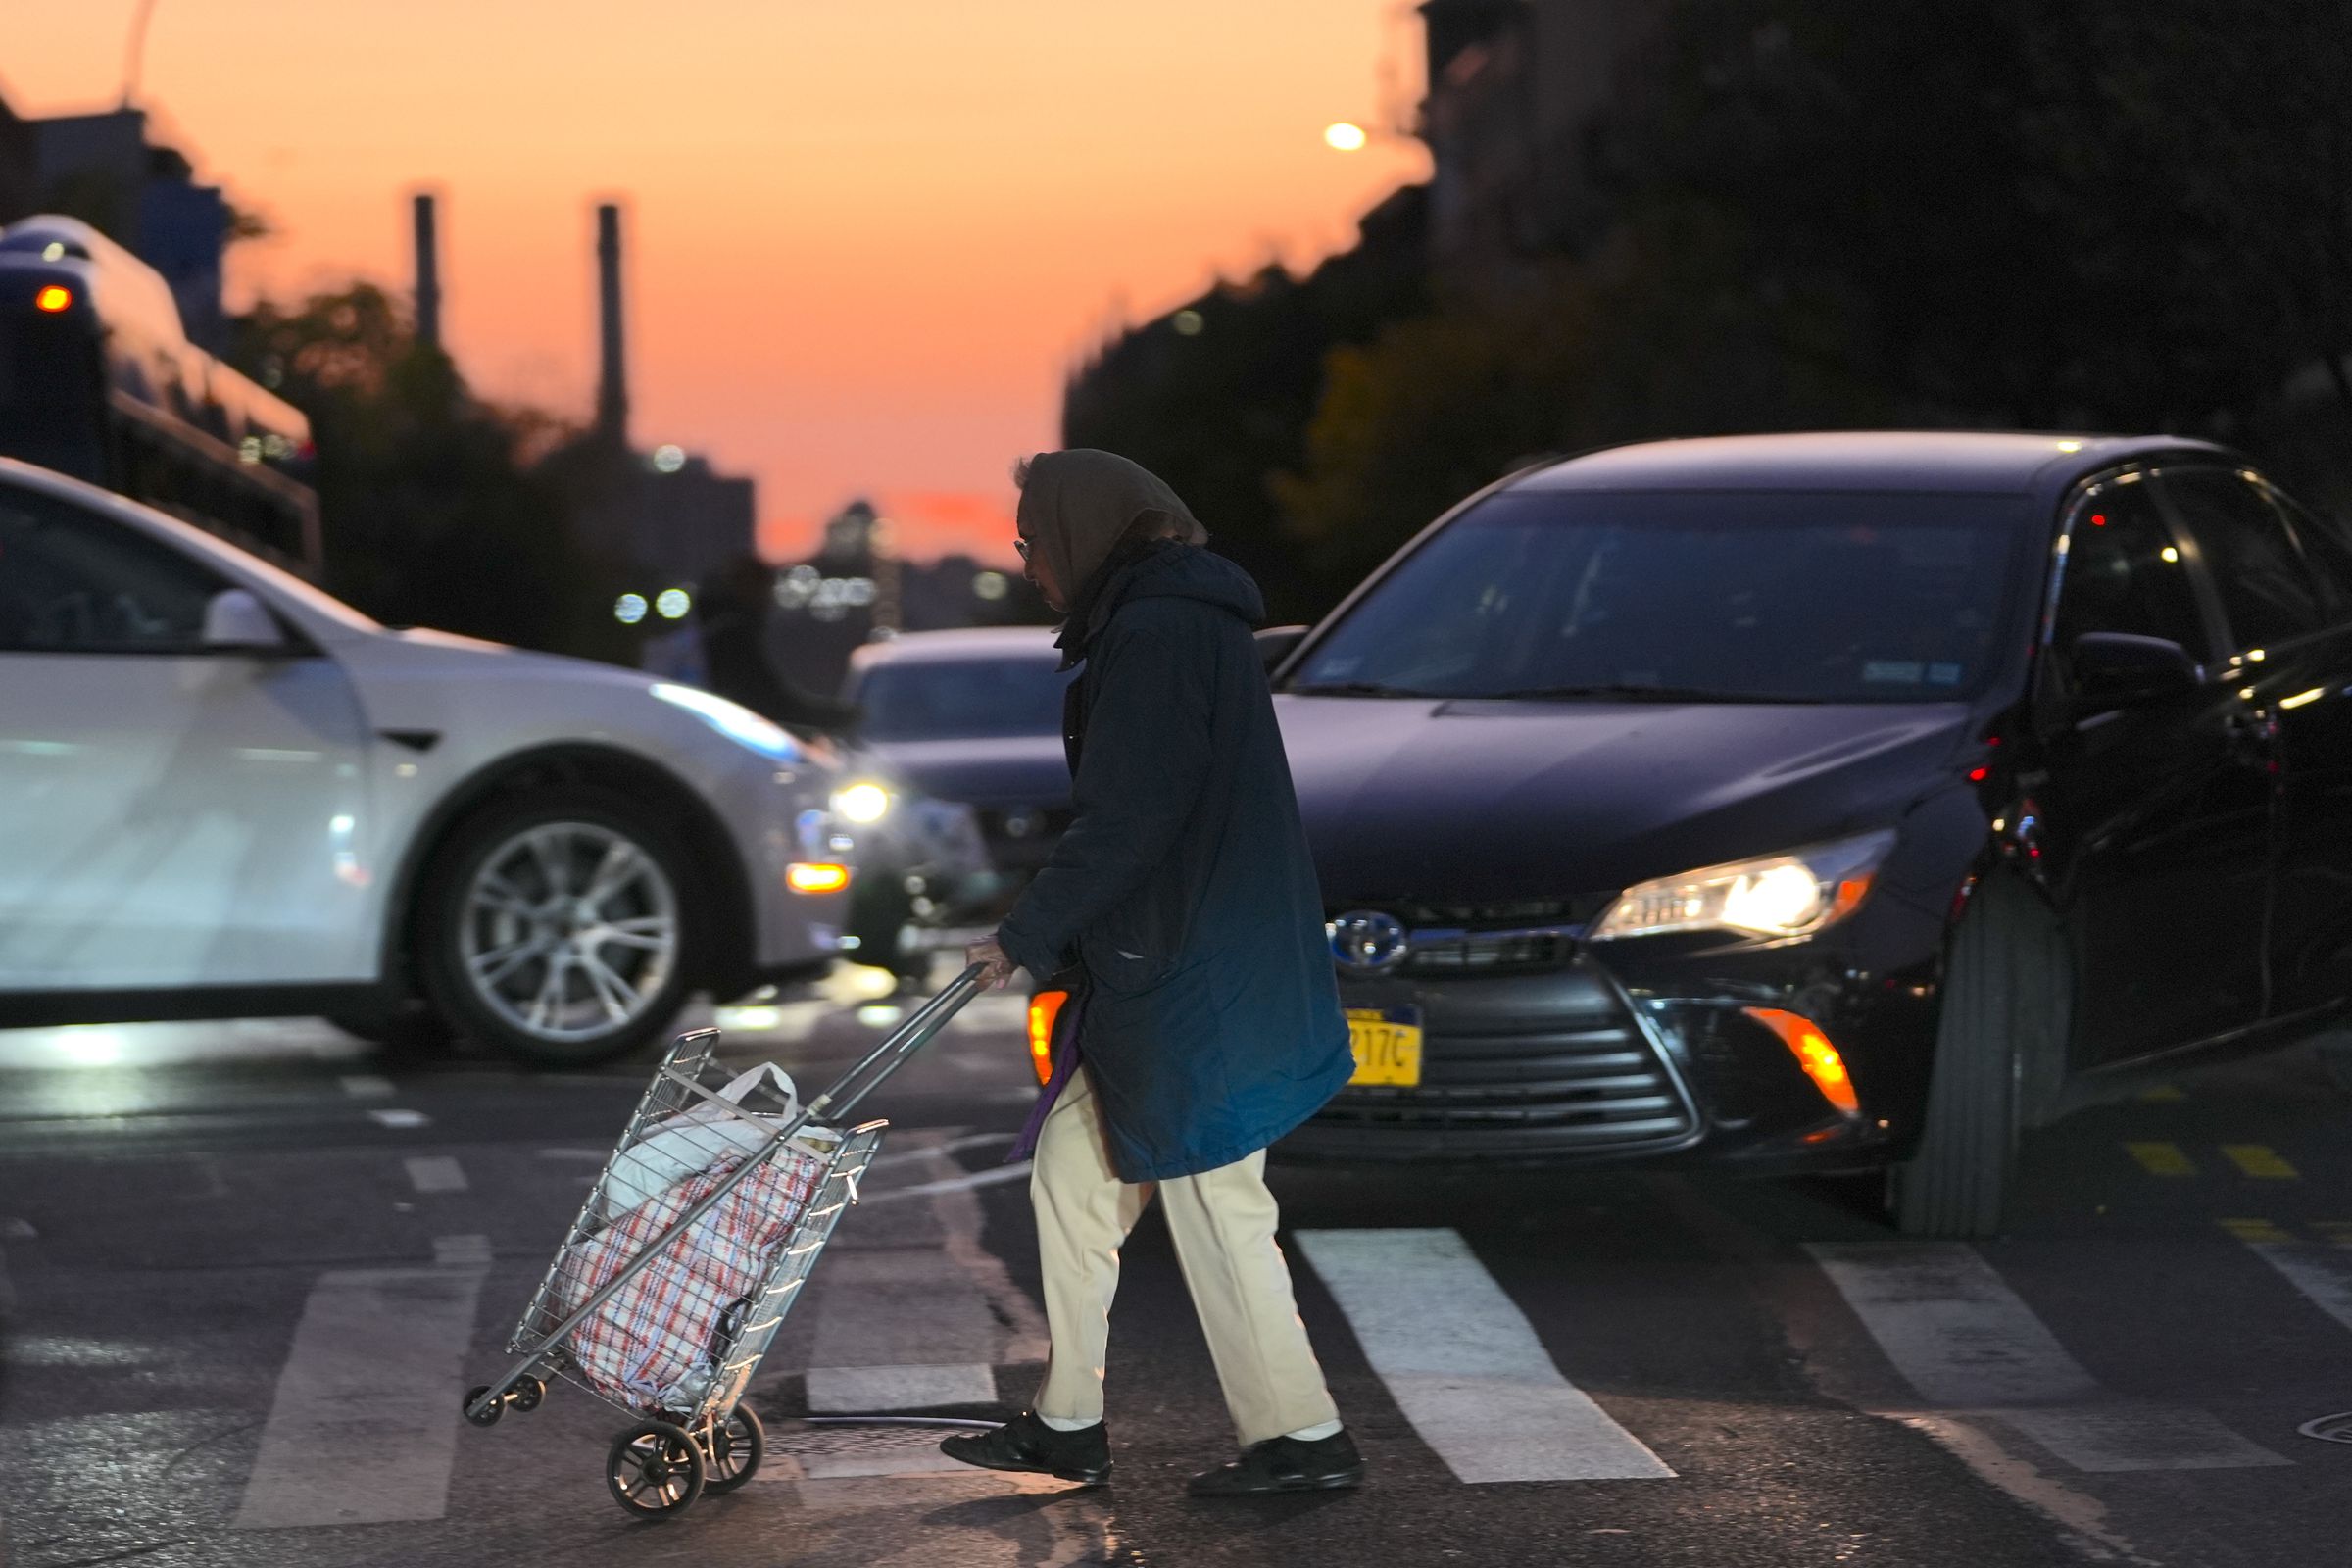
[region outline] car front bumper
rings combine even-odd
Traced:
[[[1766,943],[1712,933],[1572,945],[1548,965],[1494,972],[1414,973],[1411,962],[1392,977],[1341,973],[1342,1004],[1350,1008],[1417,1007],[1424,1027],[1422,1081],[1413,1088],[1350,1086],[1272,1152],[1277,1159],[1300,1162],[1468,1162],[1576,1164],[1633,1160],[1730,1164],[1761,1173],[1871,1169],[1902,1154],[1917,1132],[1934,1044],[1941,974],[1942,923],[1914,908],[1869,908],[1813,940]],[[1790,1011],[1815,1024],[1841,1055],[1859,1104],[1852,1114],[1832,1103],[1781,1038],[1747,1008]]]

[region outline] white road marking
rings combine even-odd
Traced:
[[[398,1108],[379,1108],[368,1110],[368,1115],[384,1127],[394,1129],[414,1129],[429,1125],[429,1118],[422,1113],[412,1109]]]
[[[434,1238],[434,1264],[444,1267],[481,1267],[489,1265],[494,1259],[488,1238],[478,1234],[466,1234]]]
[[[405,1160],[406,1171],[417,1193],[442,1193],[466,1191],[469,1184],[458,1159],[453,1156],[413,1156]]]
[[[806,1378],[808,1409],[817,1414],[881,1412],[970,1404],[993,1404],[999,1398],[992,1366],[987,1363],[932,1365],[834,1366],[810,1368]]]
[[[983,1133],[953,1138],[937,1147],[878,1154],[869,1163],[869,1170],[877,1170],[911,1162],[927,1160],[976,1148],[1012,1143],[1016,1135],[1009,1133]],[[556,1151],[542,1151],[543,1154],[553,1154]]]
[[[478,1269],[436,1268],[336,1272],[323,1275],[311,1293],[280,1378],[234,1525],[246,1529],[339,1525],[441,1519],[446,1513],[449,1479],[463,1423],[455,1415],[482,1275]]]
[[[390,1097],[396,1092],[395,1087],[389,1079],[376,1075],[343,1075],[339,1081],[344,1092],[354,1098],[379,1098]]]
[[[948,1032],[971,1034],[1008,1033],[1025,1037],[1029,1004],[1024,997],[999,994],[976,996],[948,1021]]]
[[[1947,1411],[1995,1416],[2078,1470],[2098,1473],[2272,1466],[2290,1462],[2235,1434],[2205,1410],[2126,1400],[2100,1386],[1977,1251],[1964,1244],[1812,1245],[1808,1249],[1896,1369],[1930,1404]]]
[[[1668,1478],[1675,1473],[1559,1372],[1525,1316],[1452,1229],[1301,1230],[1296,1239],[1347,1316],[1368,1359],[1421,1437],[1464,1483]]]
[[[2352,1330],[2352,1247],[2333,1243],[2316,1243],[2293,1241],[2250,1240],[2245,1244],[2317,1306],[2342,1326]]]
[[[911,1186],[865,1194],[861,1200],[866,1203],[885,1202],[975,1189],[1029,1178],[1032,1162],[1024,1160],[1015,1164],[1000,1166],[953,1177],[947,1177]]]
[[[544,1148],[537,1151],[537,1157],[542,1159],[603,1162],[611,1152],[604,1149],[582,1148]]]
[[[808,1408],[815,1413],[879,1412],[996,1402],[995,1366],[1043,1360],[1046,1331],[1035,1305],[980,1242],[982,1214],[973,1187],[1026,1175],[1026,1167],[964,1173],[945,1153],[964,1141],[932,1134],[907,1137],[921,1146],[896,1154],[906,1176],[939,1175],[904,1188],[882,1186],[896,1172],[869,1177],[860,1210],[847,1222],[813,1277],[812,1298],[801,1308],[813,1314],[806,1360]]]

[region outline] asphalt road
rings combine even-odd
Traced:
[[[498,1371],[507,1333],[643,1083],[639,1069],[531,1077],[483,1060],[389,1061],[315,1021],[0,1034],[0,1299],[13,1298],[0,1394],[0,1557],[15,1565],[624,1563],[1331,1565],[1449,1564],[2336,1564],[2352,1549],[2352,1447],[2297,1431],[2352,1402],[2352,1102],[2308,1055],[2290,1054],[2082,1114],[2029,1141],[2027,1192],[2011,1237],[1974,1247],[1900,1244],[1836,1185],[1737,1184],[1704,1174],[1278,1172],[1302,1312],[1374,1474],[1362,1493],[1235,1504],[1189,1500],[1180,1484],[1233,1442],[1162,1229],[1149,1218],[1128,1250],[1111,1359],[1114,1483],[1092,1492],[954,1469],[930,1449],[941,1428],[823,1419],[870,1413],[982,1420],[1024,1404],[1044,1351],[1023,1183],[998,1163],[1029,1099],[1016,1002],[985,998],[876,1102],[895,1124],[883,1157],[770,1353],[753,1394],[772,1446],[760,1479],[665,1524],[632,1523],[605,1493],[604,1449],[622,1418],[571,1387],[485,1431],[457,1420],[461,1392]],[[890,1024],[840,987],[725,1020],[731,1056],[779,1060],[811,1087]]]

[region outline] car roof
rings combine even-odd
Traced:
[[[863,644],[853,652],[852,664],[863,669],[886,663],[975,662],[1011,660],[1058,662],[1059,655],[1054,644],[1055,628],[1036,626],[997,626],[960,628],[905,633],[883,641]]]
[[[2172,453],[2237,461],[2227,450],[2201,441],[2162,436],[2128,437],[2056,433],[1949,431],[1858,431],[1762,434],[1654,441],[1604,449],[1521,473],[1504,487],[1512,491],[1649,489],[1936,490],[2018,494],[2140,458]]]

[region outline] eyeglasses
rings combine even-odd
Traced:
[[[1015,551],[1025,564],[1029,561],[1031,554],[1031,544],[1026,538],[1016,536],[1015,542]]]

